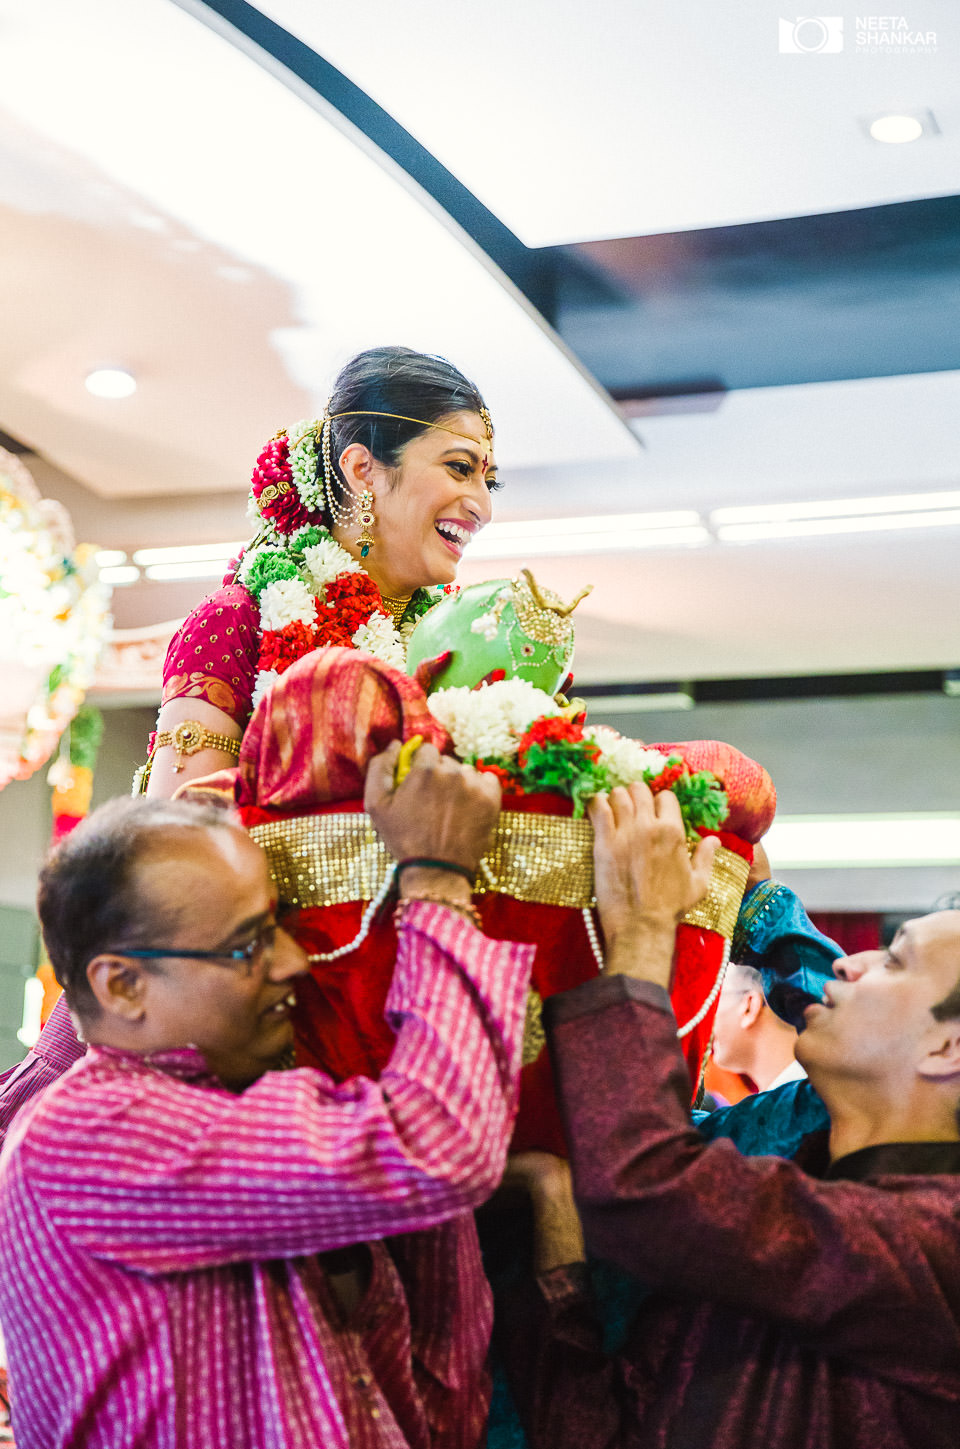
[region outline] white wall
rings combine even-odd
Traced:
[[[51,825],[50,789],[46,782],[47,765],[27,781],[13,782],[0,792],[0,1071],[21,1058],[25,1049],[14,1035],[22,1022],[23,980],[31,974],[36,961],[37,939],[34,912],[37,874],[49,844]],[[126,709],[105,712],[104,738],[95,776],[94,806],[115,795],[129,793],[133,768],[145,757],[147,735],[155,717],[155,710]]]
[[[840,699],[781,701],[700,706],[690,710],[615,716],[591,712],[591,719],[650,742],[677,742],[687,739],[717,739],[729,742],[761,762],[770,772],[778,791],[778,811],[785,815],[955,810],[960,814],[960,702],[935,693]],[[919,868],[782,871],[778,873],[815,910],[923,911],[944,892],[960,889],[960,868]]]

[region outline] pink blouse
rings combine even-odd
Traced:
[[[179,697],[200,697],[230,716],[243,729],[249,721],[260,650],[260,620],[256,602],[242,585],[228,582],[204,599],[189,615],[169,645],[164,666],[162,704]]]

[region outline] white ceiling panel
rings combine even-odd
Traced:
[[[485,0],[485,4],[449,6],[448,0],[353,0],[349,6],[305,0],[265,0],[257,7],[314,48],[380,103],[529,246],[664,232],[842,210],[955,192],[960,169],[960,116],[956,82],[960,51],[960,12],[954,0],[924,0],[868,39],[847,7],[840,53],[780,53],[779,19],[797,20],[790,6],[766,0],[590,0]],[[882,146],[868,137],[863,120],[902,110],[934,112],[941,134],[912,144]],[[797,34],[800,45],[816,45],[816,28]],[[923,43],[902,44],[903,34]]]
[[[259,443],[280,424],[321,410],[333,375],[344,360],[363,347],[393,341],[449,356],[480,384],[493,412],[503,464],[633,457],[639,446],[600,391],[474,245],[399,174],[249,57],[168,0],[1,1],[0,32],[4,69],[0,142],[0,295],[6,320],[0,341],[0,423],[96,490],[114,496],[231,488],[247,477]],[[85,374],[103,363],[125,364],[140,380],[136,396],[118,403],[92,398],[82,388]]]

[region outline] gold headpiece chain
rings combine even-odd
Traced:
[[[396,414],[374,410],[346,411],[332,415],[325,412],[326,421],[332,421],[345,416],[380,416],[414,423],[421,426],[444,430],[473,442],[478,442],[475,438],[439,423],[429,423],[423,420]],[[493,441],[493,432],[492,421],[488,410],[484,407],[480,407],[477,411],[484,425],[484,431],[488,442]],[[470,411],[468,407],[463,411]]]
[[[345,416],[377,416],[412,422],[419,426],[446,431],[477,444],[477,439],[445,425],[436,423],[429,423],[424,420],[391,413],[373,410],[351,410],[332,415],[325,411],[320,425],[323,431],[323,425]],[[484,430],[488,443],[493,441],[493,428],[490,413],[484,406],[477,410],[484,425]],[[296,448],[310,432],[315,432],[316,428],[311,428],[293,443]]]

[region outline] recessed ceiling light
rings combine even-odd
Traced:
[[[136,391],[137,383],[133,375],[124,369],[116,368],[101,368],[93,371],[85,379],[85,387],[94,396],[107,399],[120,399],[130,396]]]
[[[870,126],[870,133],[874,140],[890,144],[898,144],[914,141],[923,135],[923,126],[914,116],[890,115],[876,119]]]
[[[884,114],[867,118],[863,123],[871,139],[884,144],[901,144],[915,141],[924,136],[935,136],[940,134],[940,128],[933,113],[929,110]]]

